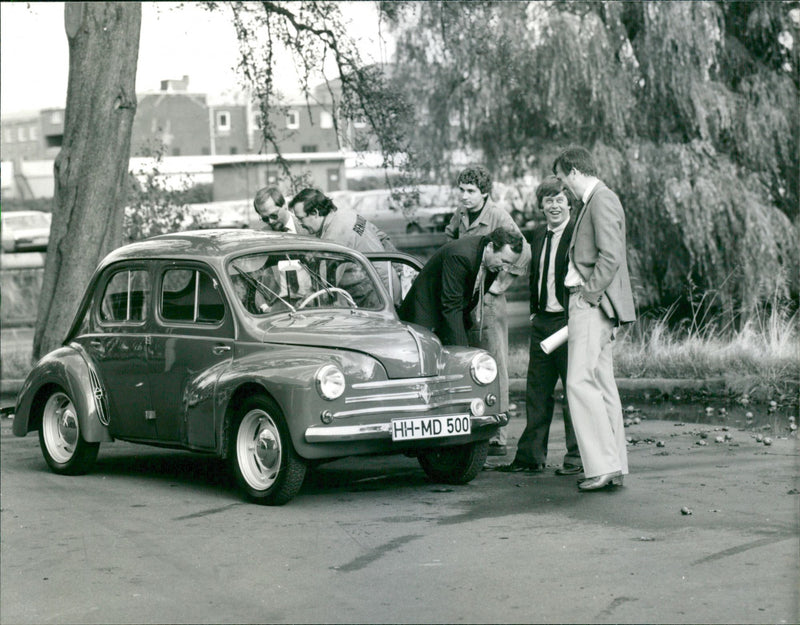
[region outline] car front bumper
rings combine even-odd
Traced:
[[[305,442],[310,443],[334,443],[352,441],[377,440],[392,439],[392,425],[391,421],[370,424],[350,425],[312,426],[307,428],[305,432]],[[495,426],[505,426],[509,420],[507,413],[500,413],[495,415],[489,415],[477,416],[466,414],[436,415],[446,417],[470,417],[471,427],[473,433],[484,428]],[[421,439],[427,442],[437,440],[434,438]],[[413,443],[413,440],[404,440],[404,444]]]

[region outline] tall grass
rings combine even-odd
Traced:
[[[675,327],[670,326],[671,309],[658,318],[645,317],[619,331],[614,346],[615,375],[619,378],[656,378],[699,379],[724,378],[729,386],[744,393],[759,390],[771,394],[794,395],[795,402],[800,384],[800,333],[798,312],[790,313],[786,306],[772,308],[754,315],[738,329],[712,318],[699,323],[697,319],[691,319]],[[518,345],[510,353],[510,377],[523,377],[527,374],[528,346]]]

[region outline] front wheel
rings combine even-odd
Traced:
[[[429,478],[434,481],[449,484],[465,484],[474,479],[484,466],[488,452],[489,441],[479,441],[463,445],[443,447],[421,452],[418,457],[418,461]]]
[[[281,505],[292,499],[300,489],[306,473],[306,465],[294,450],[285,420],[278,406],[267,397],[252,397],[244,401],[234,416],[230,453],[229,457],[237,483],[251,501],[266,505]]]
[[[91,443],[84,440],[81,433],[78,413],[70,397],[59,388],[47,398],[43,408],[41,425],[39,429],[39,442],[45,461],[54,473],[65,475],[80,475],[89,471],[97,458],[100,442]]]

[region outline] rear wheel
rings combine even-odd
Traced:
[[[237,483],[251,501],[266,505],[281,505],[289,501],[297,494],[305,477],[306,465],[294,450],[285,420],[278,406],[267,397],[251,397],[244,401],[234,418],[229,458]]]
[[[433,481],[450,484],[465,484],[474,479],[484,466],[488,452],[488,441],[479,441],[464,445],[444,447],[429,450],[419,453],[418,461],[429,478]]]
[[[59,388],[49,396],[44,405],[41,425],[39,429],[39,442],[44,457],[50,469],[57,474],[70,475],[83,474],[90,470],[97,457],[99,449],[99,442],[91,443],[84,440],[81,433],[77,409],[69,396]]]

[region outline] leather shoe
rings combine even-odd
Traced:
[[[501,472],[515,473],[520,472],[540,473],[544,471],[545,467],[545,464],[530,464],[514,461],[510,464],[497,466],[494,470]]]
[[[496,442],[490,442],[488,450],[488,456],[507,456],[507,446]]]
[[[607,487],[622,486],[623,482],[621,471],[610,473],[585,479],[578,484],[578,488],[582,491],[591,491],[603,489]]]
[[[575,475],[584,471],[582,465],[577,465],[568,463],[564,463],[562,467],[556,469],[555,474],[557,475],[564,476]]]

